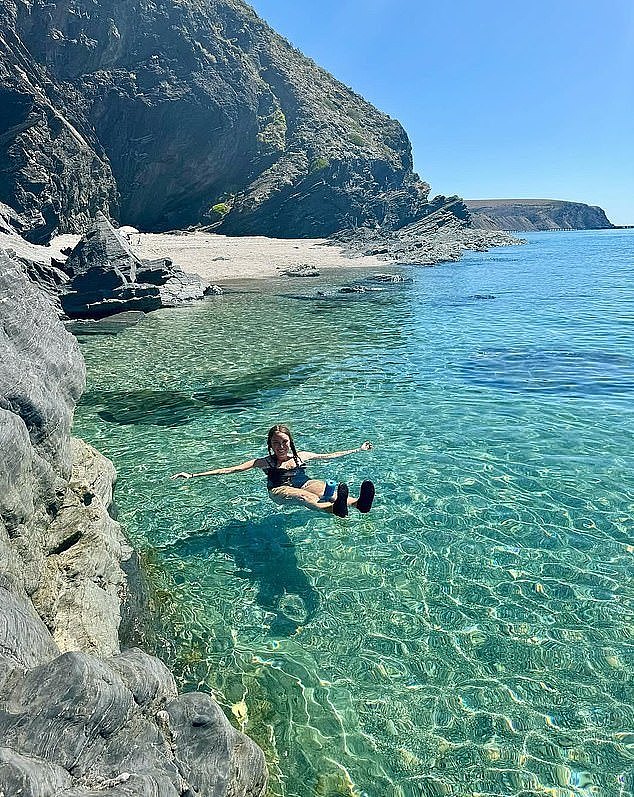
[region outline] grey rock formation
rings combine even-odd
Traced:
[[[220,709],[209,696],[195,693],[178,697],[172,676],[164,665],[138,650],[130,650],[106,660],[80,652],[68,652],[13,677],[0,693],[0,719],[4,748],[0,752],[0,788],[7,794],[19,794],[19,787],[28,784],[32,794],[53,794],[63,797],[86,795],[189,795],[263,795],[267,783],[260,750],[229,724]],[[156,715],[160,712],[168,717],[158,723]]]
[[[225,233],[282,236],[325,236],[342,228],[378,223],[394,229],[427,213],[428,186],[412,172],[411,145],[403,128],[301,54],[267,26],[243,0],[158,0],[154,2],[107,0],[0,0],[0,109],[0,200],[14,207],[26,221],[30,240],[41,241],[56,231],[81,232],[98,210],[145,230],[160,231],[205,222]]]
[[[433,211],[417,221],[395,230],[378,227],[347,230],[331,236],[331,241],[340,246],[350,255],[371,255],[395,263],[421,265],[428,265],[459,260],[465,250],[486,251],[491,247],[520,244],[525,242],[504,232],[472,228],[469,213],[463,201],[457,197],[441,197],[434,199],[436,206]]]
[[[70,436],[73,409],[84,387],[84,366],[77,344],[59,323],[48,302],[27,278],[20,265],[0,251],[0,344],[2,351],[0,362],[0,421],[10,445],[0,445],[0,516],[14,540],[21,539],[26,518],[34,513],[39,516],[36,528],[41,532],[59,508],[71,473],[72,459]],[[36,581],[41,574],[34,570],[32,576]]]
[[[17,260],[25,266],[28,275],[47,295],[61,314],[61,309],[59,305],[59,294],[68,280],[68,275],[64,272],[62,263],[53,260],[44,247],[29,243],[21,235],[29,230],[28,222],[8,206],[0,203],[0,249],[4,249],[10,252],[12,259]]]
[[[40,24],[39,33],[55,36],[53,21],[44,3],[37,3],[37,9],[24,0],[1,0],[0,9],[0,199],[16,209],[26,226],[24,233],[32,242],[45,243],[63,220],[64,229],[76,230],[86,226],[97,210],[117,213],[117,189],[110,165],[93,131],[84,121],[79,94],[73,87],[55,79],[27,47],[21,35],[23,23],[33,34]]]
[[[281,273],[285,276],[304,278],[320,277],[320,272],[315,266],[306,264],[299,264],[282,270]]]
[[[173,729],[172,734],[174,753],[181,765],[192,771],[189,781],[194,793],[209,795],[223,794],[258,795],[265,793],[266,782],[260,761],[261,754],[255,745],[247,746],[243,735],[230,726],[218,705],[207,694],[189,693],[179,697],[168,705],[169,727]],[[205,762],[204,767],[199,766],[201,761]],[[259,779],[253,776],[259,771]]]
[[[40,795],[53,795],[67,793],[65,790],[71,786],[72,780],[68,772],[61,767],[40,759],[29,756],[20,755],[10,748],[2,747],[0,751],[0,787],[5,795],[19,795],[23,797],[40,797]]]
[[[142,261],[132,251],[126,238],[118,234],[104,214],[98,213],[95,222],[74,248],[65,264],[65,269],[71,276],[61,297],[61,305],[65,314],[71,318],[98,318],[138,310],[146,312],[165,307],[172,307],[187,301],[204,297],[207,285],[197,276],[185,273],[168,259]]]
[[[24,266],[0,252],[0,740],[0,795],[75,797],[189,797],[193,795],[221,797],[262,797],[267,784],[263,756],[255,744],[232,728],[209,695],[178,696],[173,677],[160,661],[138,650],[119,651],[120,604],[127,599],[128,582],[120,565],[133,555],[117,524],[109,515],[114,475],[112,465],[86,444],[69,438],[73,409],[84,385],[84,367],[75,338],[65,331],[52,306],[27,277]]]
[[[0,202],[0,233],[7,235],[20,235],[28,229],[29,225],[15,210],[4,203]]]
[[[123,537],[119,524],[112,520],[107,510],[112,501],[112,485],[115,475],[112,463],[82,441],[73,439],[73,470],[63,505],[47,529],[44,568],[41,582],[31,597],[37,611],[47,626],[60,650],[80,650],[101,655],[113,655],[119,651],[118,629],[120,604],[125,598],[127,586],[121,563],[132,557],[132,550]]]
[[[498,200],[467,200],[465,203],[470,212],[473,226],[480,229],[519,231],[602,229],[613,228],[605,213],[600,207],[574,202],[544,199],[500,199]]]

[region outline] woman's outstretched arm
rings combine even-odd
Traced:
[[[372,450],[373,446],[370,441],[365,441],[357,448],[327,453],[304,452],[300,452],[300,456],[305,462],[313,459],[333,459],[355,453]]]
[[[184,472],[180,472],[172,475],[171,479],[182,478],[188,479],[193,477],[229,474],[247,471],[255,467],[262,467],[263,459],[253,459],[240,464],[224,468],[218,468],[207,471],[194,473]]]

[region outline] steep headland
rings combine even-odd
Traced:
[[[599,207],[576,202],[544,199],[497,199],[493,200],[466,200],[465,204],[470,212],[473,227],[488,230],[525,231],[556,230],[607,229],[613,228],[604,211]]]
[[[0,0],[0,197],[26,220],[25,234],[31,241],[44,242],[55,232],[83,232],[96,211],[149,232],[207,223],[228,234],[263,234],[280,237],[324,237],[338,230],[365,224],[399,227],[423,216],[430,210],[427,202],[429,186],[412,171],[411,145],[403,128],[277,36],[242,0],[103,0],[99,4],[89,0]]]

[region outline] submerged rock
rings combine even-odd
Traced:
[[[222,287],[216,284],[210,284],[205,290],[205,295],[208,296],[223,295],[224,291]]]
[[[320,277],[320,272],[316,267],[311,265],[304,264],[294,266],[284,269],[281,273],[286,276],[305,278]]]
[[[99,319],[80,319],[66,323],[66,328],[75,335],[115,335],[127,328],[136,325],[142,321],[145,315],[142,311],[127,311]]]
[[[367,278],[371,281],[381,283],[405,283],[412,282],[412,278],[403,276],[399,274],[383,273],[377,273],[371,276],[373,277]]]

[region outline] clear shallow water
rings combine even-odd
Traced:
[[[299,280],[271,285],[265,293],[226,295],[194,307],[157,313],[117,337],[87,338],[81,343],[89,370],[89,386],[77,413],[76,431],[113,459],[118,469],[117,501],[126,531],[150,561],[156,592],[158,651],[176,671],[184,688],[211,688],[232,719],[264,747],[271,771],[271,794],[287,797],[408,797],[416,795],[630,795],[634,790],[634,531],[634,234],[630,231],[546,234],[529,235],[529,245],[470,255],[457,264],[407,270],[414,282],[372,294],[312,300],[316,285]],[[312,466],[314,476],[348,479],[353,489],[371,475],[379,488],[372,514],[337,520],[300,510],[283,511],[268,500],[260,472],[173,483],[170,473],[236,463],[263,452],[264,434],[274,422],[289,423],[301,448],[323,452],[374,440],[374,451]]]

